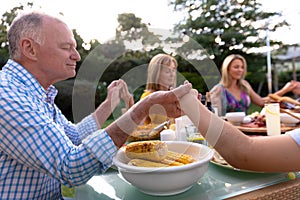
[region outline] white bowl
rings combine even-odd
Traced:
[[[293,117],[286,113],[280,113],[280,119],[281,123],[282,123],[288,126],[295,126],[298,122],[299,124],[300,120],[297,119]],[[292,113],[295,115],[299,117],[300,117],[300,113]]]
[[[192,163],[181,166],[164,167],[160,168],[150,167],[143,167],[131,166],[127,164],[129,161],[124,152],[125,148],[123,147],[119,150],[113,160],[114,165],[118,168],[119,172],[126,181],[137,188],[142,192],[148,194],[158,196],[164,196],[178,194],[188,190],[204,175],[208,168],[209,162],[213,156],[213,150],[206,146],[201,144],[191,142],[179,141],[164,141],[168,146],[168,150],[191,155],[197,160]]]
[[[225,116],[227,120],[228,121],[235,125],[238,125],[243,122],[245,115],[246,117],[245,112],[227,112]]]

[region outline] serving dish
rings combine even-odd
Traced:
[[[225,114],[226,120],[235,125],[238,125],[242,123],[244,119],[245,115],[246,117],[245,112],[229,112]]]
[[[296,126],[296,124],[300,122],[300,120],[298,119],[297,119],[299,116],[300,118],[300,113],[293,113],[297,118],[293,117],[294,116],[289,115],[291,114],[284,113],[280,113],[280,119],[281,123],[285,124],[287,126]]]
[[[212,149],[204,145],[192,142],[180,141],[165,141],[168,147],[168,150],[186,154],[193,156],[195,162],[187,164],[182,166],[160,167],[145,167],[131,166],[127,164],[130,160],[125,154],[125,147],[120,148],[117,153],[113,160],[114,165],[117,167],[120,174],[128,183],[136,187],[142,192],[150,195],[161,196],[165,196],[178,194],[188,190],[204,175],[207,170],[211,159],[214,153]]]

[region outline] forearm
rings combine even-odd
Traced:
[[[96,110],[93,114],[93,115],[95,118],[95,120],[99,129],[101,128],[104,123],[109,117],[113,111],[114,109],[113,107],[112,109],[111,103],[110,101],[106,99]]]
[[[189,117],[198,128],[199,131],[206,139],[222,156],[228,163],[237,168],[257,171],[272,172],[295,171],[299,170],[300,165],[296,158],[298,158],[300,154],[300,148],[290,136],[286,135],[267,137],[250,137],[241,132],[235,127],[216,116],[206,109],[195,97],[190,94],[187,94],[181,100],[181,108]],[[282,150],[284,146],[284,151]]]
[[[295,82],[291,81],[291,82],[286,83],[284,87],[281,88],[281,89],[274,93],[275,94],[279,96],[282,96],[289,92],[291,92],[294,88],[295,90],[296,85]]]
[[[124,114],[113,123],[111,124],[105,129],[108,134],[112,139],[117,147],[121,147],[126,141],[128,137],[136,128],[139,123],[148,115],[148,111],[150,107],[150,101],[146,100],[138,102],[134,105]]]
[[[251,98],[252,103],[253,103],[262,108],[263,106],[264,108],[264,106],[267,101],[267,99],[263,98],[253,91],[253,95],[252,93]]]
[[[184,112],[192,121],[197,127],[199,131],[206,139],[208,143],[212,146],[231,164],[235,165],[234,160],[235,162],[240,155],[239,149],[244,149],[248,146],[249,142],[247,136],[222,119],[211,112],[204,106],[201,103],[196,97],[189,93],[182,98],[180,102],[181,108]]]
[[[279,96],[283,96],[285,94],[289,92],[288,88],[283,88],[274,93],[275,94]]]

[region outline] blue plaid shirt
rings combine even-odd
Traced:
[[[0,199],[61,199],[61,184],[68,186],[77,186],[85,183],[97,172],[104,173],[107,168],[111,166],[112,158],[115,154],[117,149],[113,142],[105,131],[97,130],[97,126],[94,118],[90,115],[85,118],[79,123],[75,125],[66,119],[54,102],[57,91],[54,86],[50,86],[46,91],[32,75],[24,68],[19,64],[9,59],[7,63],[0,72]]]

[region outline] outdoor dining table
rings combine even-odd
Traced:
[[[295,172],[296,177],[293,181],[288,177],[288,173],[263,173],[239,170],[232,168],[220,166],[210,162],[207,172],[193,186],[193,187],[185,192],[176,195],[168,196],[154,196],[142,193],[136,188],[125,181],[114,167],[110,168],[106,173],[97,175],[91,178],[86,184],[76,188],[76,200],[87,200],[100,199],[109,200],[113,199],[136,200],[143,199],[141,200],[177,199],[175,200],[202,199],[232,199],[249,199],[249,194],[253,200],[268,195],[281,195],[280,197],[274,199],[285,199],[284,196],[290,200],[292,195],[298,195],[298,199],[300,199],[300,174]]]
[[[161,200],[159,199],[168,200],[192,200],[196,199],[203,200],[228,199],[232,200],[253,199],[278,199],[283,200],[300,199],[300,172],[293,172],[296,178],[292,180],[288,175],[288,173],[272,173],[256,172],[236,169],[230,166],[223,165],[210,161],[207,172],[194,184],[192,188],[180,194],[168,196],[155,196],[146,194],[140,191],[129,183],[125,181],[119,173],[116,167],[111,167],[106,173],[93,176],[86,184],[76,188],[75,192],[77,200],[92,200],[97,199],[112,200],[110,199],[119,200],[119,199],[126,200]],[[260,128],[255,131],[249,129],[245,127],[238,127],[243,132],[250,136],[266,136],[266,128]],[[291,128],[283,128],[282,133],[293,129],[300,127],[296,126]]]

